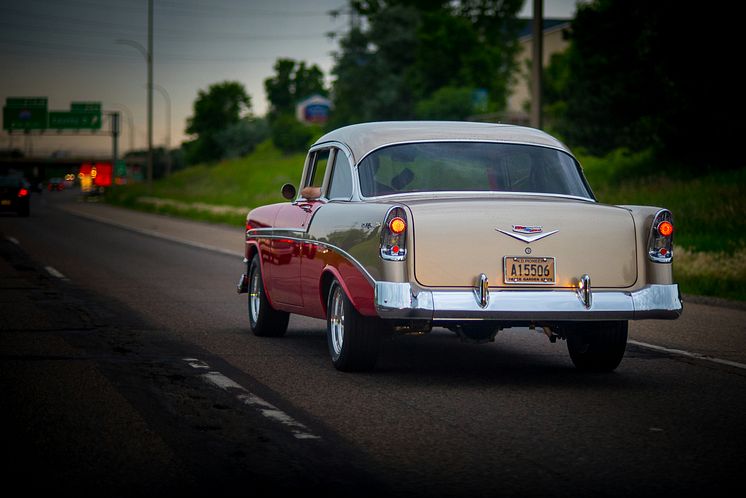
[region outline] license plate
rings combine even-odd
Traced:
[[[0,200],[0,205],[11,205],[11,201],[9,200],[2,200],[1,202]]]
[[[504,284],[555,284],[555,257],[533,257],[511,256],[504,256]]]

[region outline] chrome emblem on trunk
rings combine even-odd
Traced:
[[[541,233],[543,227],[539,226],[512,225],[513,232],[520,233],[528,234]]]
[[[559,231],[555,230],[547,232],[543,232],[543,227],[539,226],[512,225],[512,232],[498,228],[495,228],[496,231],[527,243],[533,242],[549,236]]]

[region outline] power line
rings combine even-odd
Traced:
[[[134,58],[116,50],[98,49],[94,48],[43,42],[39,41],[32,41],[6,40],[0,39],[0,45],[4,44],[20,46],[26,48],[50,50],[52,51],[75,52],[86,54],[113,56],[134,60]],[[157,53],[160,60],[164,62],[213,62],[217,63],[222,62],[244,62],[274,60],[276,57],[265,56],[249,57],[219,57],[209,55],[199,56],[163,53]]]
[[[243,33],[236,33],[206,32],[200,31],[199,34],[205,37],[200,43],[210,42],[237,41],[247,40],[254,41],[274,41],[320,39],[326,37],[326,32],[299,34],[280,34],[258,35]],[[88,36],[101,36],[112,37],[112,31],[91,30],[90,28],[76,29],[69,26],[49,26],[14,23],[0,20],[0,26],[5,26],[4,32],[18,31],[27,32],[31,31],[38,32]],[[193,40],[195,36],[195,31],[168,30],[164,29],[156,33],[159,39],[184,39]],[[133,37],[144,34],[139,30],[131,30],[132,34],[127,34],[124,36]],[[329,28],[333,30],[342,28]]]

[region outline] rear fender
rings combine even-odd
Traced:
[[[378,316],[375,308],[374,295],[374,287],[361,272],[351,265],[345,265],[340,268],[328,265],[323,269],[319,283],[319,294],[324,312],[326,316],[328,297],[333,280],[337,280],[354,307],[362,316]]]

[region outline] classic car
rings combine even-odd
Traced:
[[[679,290],[672,278],[674,224],[671,211],[660,207],[604,205],[596,201],[577,160],[562,143],[542,131],[520,126],[466,122],[380,122],[346,126],[322,136],[308,151],[299,185],[284,184],[282,194],[289,202],[257,207],[247,214],[245,237],[245,271],[239,279],[238,293],[247,293],[250,328],[256,336],[282,336],[286,331],[290,313],[326,319],[328,349],[334,367],[347,372],[374,368],[383,337],[395,333],[427,333],[434,327],[448,328],[466,341],[491,342],[499,330],[510,327],[540,328],[551,340],[564,339],[575,367],[589,371],[612,371],[619,365],[626,349],[629,319],[676,319],[683,310]]]

